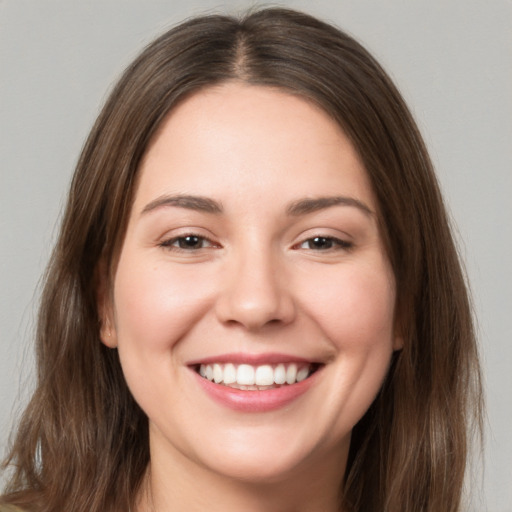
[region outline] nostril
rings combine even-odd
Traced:
[[[244,251],[244,258],[240,257],[243,262],[239,268],[240,262],[234,262],[229,275],[217,298],[215,307],[218,319],[226,326],[242,326],[249,330],[254,331],[270,325],[276,326],[290,323],[295,317],[295,305],[290,288],[283,283],[282,274],[272,260],[262,261],[261,254],[256,257],[253,251]]]

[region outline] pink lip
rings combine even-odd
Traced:
[[[194,372],[195,377],[202,388],[214,401],[233,410],[241,412],[264,412],[276,410],[287,405],[307,392],[316,381],[317,377],[321,370],[317,370],[314,374],[302,381],[291,385],[284,385],[280,387],[261,391],[253,390],[242,390],[231,388],[228,386],[214,383]]]
[[[196,366],[202,364],[227,363],[240,364],[249,364],[255,366],[265,364],[294,363],[303,363],[308,364],[314,362],[314,361],[300,357],[279,353],[249,354],[247,353],[229,353],[200,359],[191,361],[186,364],[189,366]]]

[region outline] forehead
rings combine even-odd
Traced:
[[[326,113],[311,102],[297,95],[273,88],[249,85],[235,82],[205,89],[189,97],[170,112],[149,146],[140,167],[139,184],[135,203],[152,200],[160,194],[193,193],[219,196],[219,199],[232,199],[246,192],[252,195],[273,195],[277,199],[287,197],[292,201],[294,195],[331,195],[334,188],[339,193],[349,194],[374,206],[374,200],[367,174],[353,146],[338,124]]]

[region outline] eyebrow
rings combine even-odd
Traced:
[[[366,215],[371,217],[374,216],[374,212],[363,202],[352,197],[340,196],[327,196],[329,197],[309,198],[301,199],[290,204],[290,205],[287,209],[287,214],[293,216],[298,216],[336,206],[348,206],[357,208]]]
[[[162,207],[176,207],[194,210],[214,214],[219,214],[223,212],[223,208],[221,203],[209,198],[201,196],[185,195],[170,195],[161,196],[147,204],[142,211],[141,214],[145,214]]]
[[[223,207],[221,203],[205,196],[185,195],[180,194],[176,195],[165,195],[157,198],[146,205],[140,214],[145,214],[163,207],[176,207],[188,209],[214,214],[219,214],[223,213]],[[355,198],[343,196],[327,196],[329,197],[307,198],[295,201],[289,205],[286,211],[289,216],[298,216],[329,208],[335,206],[347,206],[354,207],[358,209],[368,216],[373,216],[374,212],[363,202]]]

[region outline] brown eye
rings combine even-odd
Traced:
[[[306,242],[307,244],[309,249],[322,250],[330,249],[334,246],[334,242],[333,239],[324,237],[316,237],[311,239]]]
[[[213,247],[214,245],[210,240],[204,237],[196,235],[191,234],[177,237],[164,241],[160,245],[171,250],[176,250],[193,251],[200,250],[206,248]]]
[[[306,240],[299,245],[299,248],[303,249],[307,249],[317,251],[325,251],[335,249],[348,249],[353,246],[351,243],[334,237],[329,237],[317,236]]]
[[[190,235],[192,236],[187,236],[176,239],[177,246],[182,249],[198,249],[203,247],[204,238],[196,236]]]

